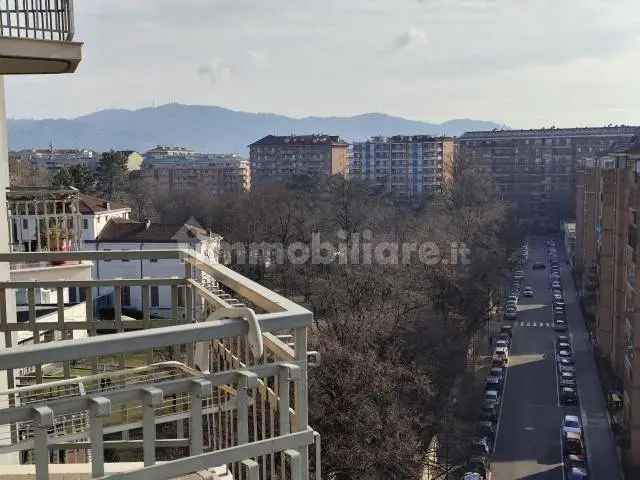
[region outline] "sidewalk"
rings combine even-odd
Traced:
[[[596,363],[593,350],[585,324],[572,276],[569,271],[563,270],[562,277],[568,308],[569,323],[576,360],[577,380],[579,393],[581,414],[585,431],[591,478],[598,480],[615,480],[623,477],[615,439],[609,421],[606,401]]]

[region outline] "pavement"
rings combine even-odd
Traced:
[[[493,480],[563,480],[565,476],[560,431],[563,416],[570,413],[581,415],[585,427],[587,451],[589,459],[592,479],[615,480],[619,478],[619,468],[613,436],[607,419],[605,402],[601,391],[600,382],[581,314],[572,278],[566,263],[561,265],[562,280],[569,324],[575,355],[579,400],[579,407],[566,407],[559,405],[555,356],[555,339],[558,334],[553,329],[551,318],[551,292],[549,286],[549,266],[544,270],[532,270],[531,265],[538,260],[546,260],[544,238],[532,238],[529,242],[529,261],[523,286],[532,286],[536,294],[531,298],[521,297],[517,321],[513,321],[513,338],[494,457],[492,462]]]

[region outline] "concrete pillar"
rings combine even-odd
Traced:
[[[0,75],[0,252],[5,253],[9,253],[9,229],[7,215],[6,190],[9,186],[8,145],[6,123],[5,92],[4,91],[4,76]],[[16,323],[15,304],[15,291],[7,291],[7,321],[10,323]],[[0,464],[16,464],[20,461],[17,453],[0,455]],[[0,282],[8,281],[10,277],[10,271],[8,263],[0,263]],[[6,371],[0,369],[0,390],[3,391],[8,388]],[[0,438],[9,438],[9,428],[5,426],[0,426]],[[4,335],[0,335],[0,349],[6,348]],[[4,399],[0,399],[0,408],[5,408],[9,406]]]

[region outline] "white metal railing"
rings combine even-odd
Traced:
[[[0,0],[0,37],[21,38],[37,40],[72,41],[74,36],[74,23],[73,0]]]
[[[117,442],[143,450],[145,468],[113,478],[172,478],[207,468],[225,465],[236,477],[269,479],[282,478],[300,479],[309,477],[308,445],[315,445],[314,478],[320,477],[319,436],[308,427],[307,376],[307,326],[311,324],[312,314],[302,307],[189,249],[154,251],[49,252],[0,254],[0,262],[35,262],[134,259],[180,259],[185,266],[183,278],[0,282],[0,326],[8,348],[0,353],[0,368],[6,370],[9,389],[0,396],[10,408],[0,409],[0,432],[3,424],[10,438],[0,438],[0,453],[32,450],[38,478],[48,478],[48,449],[91,450],[92,477],[104,476],[104,435],[142,428],[144,441]],[[32,291],[37,288],[55,288],[58,292],[72,286],[84,290],[87,304],[85,321],[65,322],[63,304],[59,301],[57,322],[37,322]],[[189,455],[156,465],[155,425],[175,423],[177,442],[184,438],[183,422],[190,421]],[[264,353],[257,357],[248,338],[249,322],[233,319],[206,321],[216,310],[253,309],[258,330],[264,343]],[[172,302],[169,319],[150,319],[149,288],[153,285],[170,286]],[[26,288],[29,300],[29,322],[13,323],[7,314],[7,291]],[[100,321],[92,309],[93,289],[109,285],[114,288],[114,318]],[[143,320],[122,319],[121,291],[125,286],[142,289]],[[32,345],[12,347],[13,333],[20,331],[34,332]],[[16,387],[14,372],[33,368],[31,377]],[[45,343],[40,334],[44,331],[61,332],[47,337],[67,339]],[[72,331],[85,330],[89,337],[71,340]],[[79,377],[76,371],[80,365],[87,371]],[[206,346],[204,362],[198,346]],[[117,333],[97,335],[104,328]],[[52,378],[47,377],[50,371],[60,372]]]

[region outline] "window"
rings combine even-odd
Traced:
[[[69,302],[72,303],[77,303],[77,290],[75,287],[71,287],[70,289],[69,287]]]
[[[22,220],[22,224],[23,230],[27,230],[29,227],[29,222],[26,218]]]
[[[151,304],[154,308],[159,306],[159,287],[157,286],[151,286],[150,292],[151,294]]]
[[[122,301],[122,305],[126,306],[130,306],[131,304],[131,294],[130,287],[128,286],[124,286],[121,291]]]
[[[158,259],[156,258],[152,258],[148,260],[151,262],[149,263],[157,263],[158,261]]]
[[[89,224],[88,219],[83,219],[83,228],[84,230],[88,230],[89,226]]]

